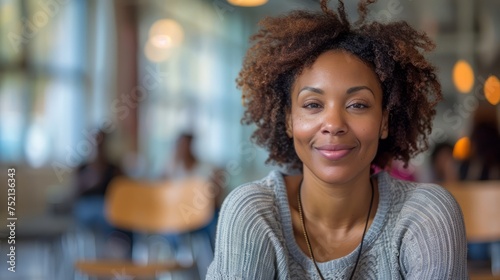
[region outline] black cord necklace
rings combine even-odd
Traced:
[[[318,273],[321,279],[324,280],[324,278],[316,262],[312,249],[307,232],[305,225],[305,221],[303,217],[302,209],[301,194],[302,183],[303,179],[302,179],[299,185],[298,196],[297,194],[298,202],[298,206],[299,214],[302,226],[305,239],[311,258]],[[363,243],[369,220],[374,199],[374,188],[372,180],[370,178],[371,192],[371,200],[369,209],[366,221],[364,230],[362,236],[359,250],[354,268],[349,279],[353,279],[361,254],[362,250]]]

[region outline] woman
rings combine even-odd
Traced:
[[[433,46],[428,37],[417,32],[404,22],[391,23],[365,22],[369,0],[359,4],[360,19],[353,27],[348,21],[342,0],[336,13],[327,8],[327,0],[322,0],[322,12],[296,11],[282,17],[265,19],[259,32],[253,38],[253,45],[248,52],[238,79],[247,109],[244,118],[245,123],[258,126],[252,139],[269,150],[269,161],[301,171],[301,175],[287,176],[274,170],[264,179],[241,186],[231,193],[224,203],[219,220],[214,260],[209,269],[207,279],[467,279],[466,243],[463,219],[458,205],[449,193],[437,185],[411,183],[393,179],[384,171],[374,174],[375,169],[384,169],[393,157],[407,163],[411,157],[425,149],[436,102],[441,99],[441,93],[434,69],[420,51],[429,51]]]

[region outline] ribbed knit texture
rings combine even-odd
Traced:
[[[418,280],[440,279],[467,280],[466,245],[465,228],[460,208],[449,192],[437,185],[412,183],[391,178],[386,172],[377,173],[379,188],[379,205],[373,222],[366,233],[363,250],[354,279],[413,279]],[[297,244],[294,237],[288,200],[283,174],[273,170],[268,176],[261,180],[243,185],[231,192],[225,201],[221,210],[218,226],[214,259],[208,270],[207,279],[247,279],[251,280],[270,279],[319,279],[311,259],[303,253]],[[348,279],[356,261],[358,248],[345,257],[317,264],[326,279]]]

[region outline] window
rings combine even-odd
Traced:
[[[67,157],[80,155],[71,155],[85,125],[87,72],[86,57],[86,1],[48,0],[44,1],[26,0],[7,0],[1,2],[0,17],[0,60],[1,64],[0,85],[0,161],[12,163],[27,163],[33,167],[47,165],[52,161],[66,161]]]

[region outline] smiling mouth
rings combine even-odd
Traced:
[[[320,148],[316,148],[316,149],[321,155],[327,159],[332,161],[336,161],[340,160],[348,155],[354,148],[352,147],[332,148],[326,148],[318,147]]]

